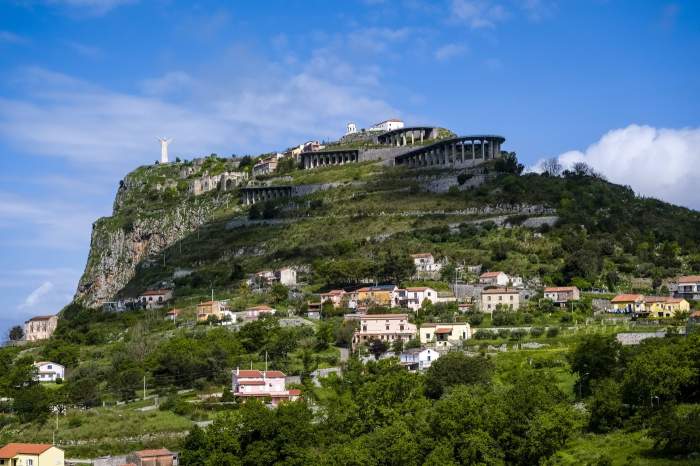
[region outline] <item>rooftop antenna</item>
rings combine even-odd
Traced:
[[[160,141],[161,147],[161,158],[160,163],[164,164],[169,162],[168,157],[168,145],[172,142],[172,138],[168,139],[164,138],[156,138]]]

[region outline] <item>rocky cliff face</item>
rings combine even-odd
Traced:
[[[139,168],[121,181],[115,198],[113,216],[97,220],[93,225],[90,250],[86,267],[78,285],[74,300],[89,307],[96,307],[112,299],[134,277],[137,264],[149,260],[158,260],[160,252],[194,231],[199,226],[211,219],[215,211],[223,204],[232,200],[229,195],[219,196],[215,192],[210,196],[192,197],[187,194],[187,183],[183,180],[177,181],[179,170],[174,166],[154,166]]]

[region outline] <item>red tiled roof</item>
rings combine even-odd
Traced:
[[[432,254],[430,253],[417,253],[410,256],[413,258],[431,257],[432,257]]]
[[[441,329],[440,327],[435,330],[436,335],[437,334],[447,334],[452,332],[452,329],[443,327]]]
[[[269,378],[283,378],[287,376],[282,372],[280,371],[267,371],[266,373],[265,371],[265,376]]]
[[[301,390],[299,389],[290,389],[289,391],[288,389],[289,395],[293,396],[297,396],[301,395]]]
[[[688,276],[682,276],[678,278],[678,283],[693,283],[700,282],[700,275],[690,275]]]
[[[562,287],[546,287],[543,292],[565,292],[574,291],[578,288],[577,287],[571,286],[566,286]]]
[[[48,444],[17,443],[9,443],[0,449],[0,458],[6,459],[11,458],[19,454],[35,455],[39,455],[51,448],[54,445]]]
[[[480,275],[480,278],[491,278],[495,277],[504,272],[495,271],[497,272],[485,272]]]
[[[255,306],[245,309],[248,311],[266,311],[275,310],[269,306],[265,305],[257,305],[259,306]]]
[[[518,290],[505,288],[489,288],[491,289],[486,289],[482,291],[482,294],[519,294]]]
[[[174,454],[170,450],[163,448],[159,449],[153,449],[143,450],[135,452],[135,455],[140,458],[152,457],[165,456],[171,456]]]
[[[700,310],[694,310],[690,315],[690,317],[696,318],[700,318]]]
[[[235,372],[233,373],[239,377],[250,378],[262,378],[262,372],[257,370],[239,370],[236,374]]]
[[[626,302],[635,302],[644,300],[644,296],[640,294],[622,294],[615,296],[611,301],[611,303]]]
[[[332,290],[326,293],[321,293],[321,296],[330,296],[346,294],[344,290]]]
[[[261,379],[256,380],[244,381],[240,382],[241,385],[265,385],[265,382]]]

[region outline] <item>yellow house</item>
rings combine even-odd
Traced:
[[[420,340],[422,345],[434,345],[438,348],[447,348],[451,346],[459,346],[465,340],[471,338],[471,331],[469,323],[426,323],[421,326],[419,332]]]
[[[357,304],[360,305],[370,306],[393,307],[396,299],[397,287],[393,285],[384,285],[380,286],[366,287],[357,290]]]
[[[50,444],[9,443],[0,449],[0,465],[19,466],[64,466],[64,454],[63,450]]]
[[[633,313],[631,312],[637,313],[644,312],[644,296],[640,294],[622,294],[614,297],[611,301],[612,309],[618,312]]]
[[[655,296],[645,296],[645,310],[648,314],[649,317],[674,317],[677,312],[690,312],[690,306],[689,302],[681,298],[674,298],[665,296],[661,297]]]
[[[208,302],[199,303],[197,306],[197,321],[208,321],[209,316],[213,316],[217,319],[221,319],[223,314],[222,313],[224,307],[220,301],[206,301]]]

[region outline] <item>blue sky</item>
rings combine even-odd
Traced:
[[[186,158],[208,153],[243,154],[283,148],[311,138],[336,139],[350,119],[362,127],[388,117],[402,117],[407,123],[443,125],[461,134],[488,132],[506,136],[505,149],[516,151],[523,162],[534,167],[544,158],[559,157],[566,163],[584,159],[614,181],[629,184],[642,193],[700,209],[700,197],[692,190],[700,170],[700,3],[694,1],[400,0],[342,1],[193,2],[161,0],[4,0],[0,6],[0,331],[35,314],[54,313],[71,298],[88,252],[91,223],[100,216],[109,215],[117,182],[131,169],[159,158],[158,135],[174,138],[170,153]]]

